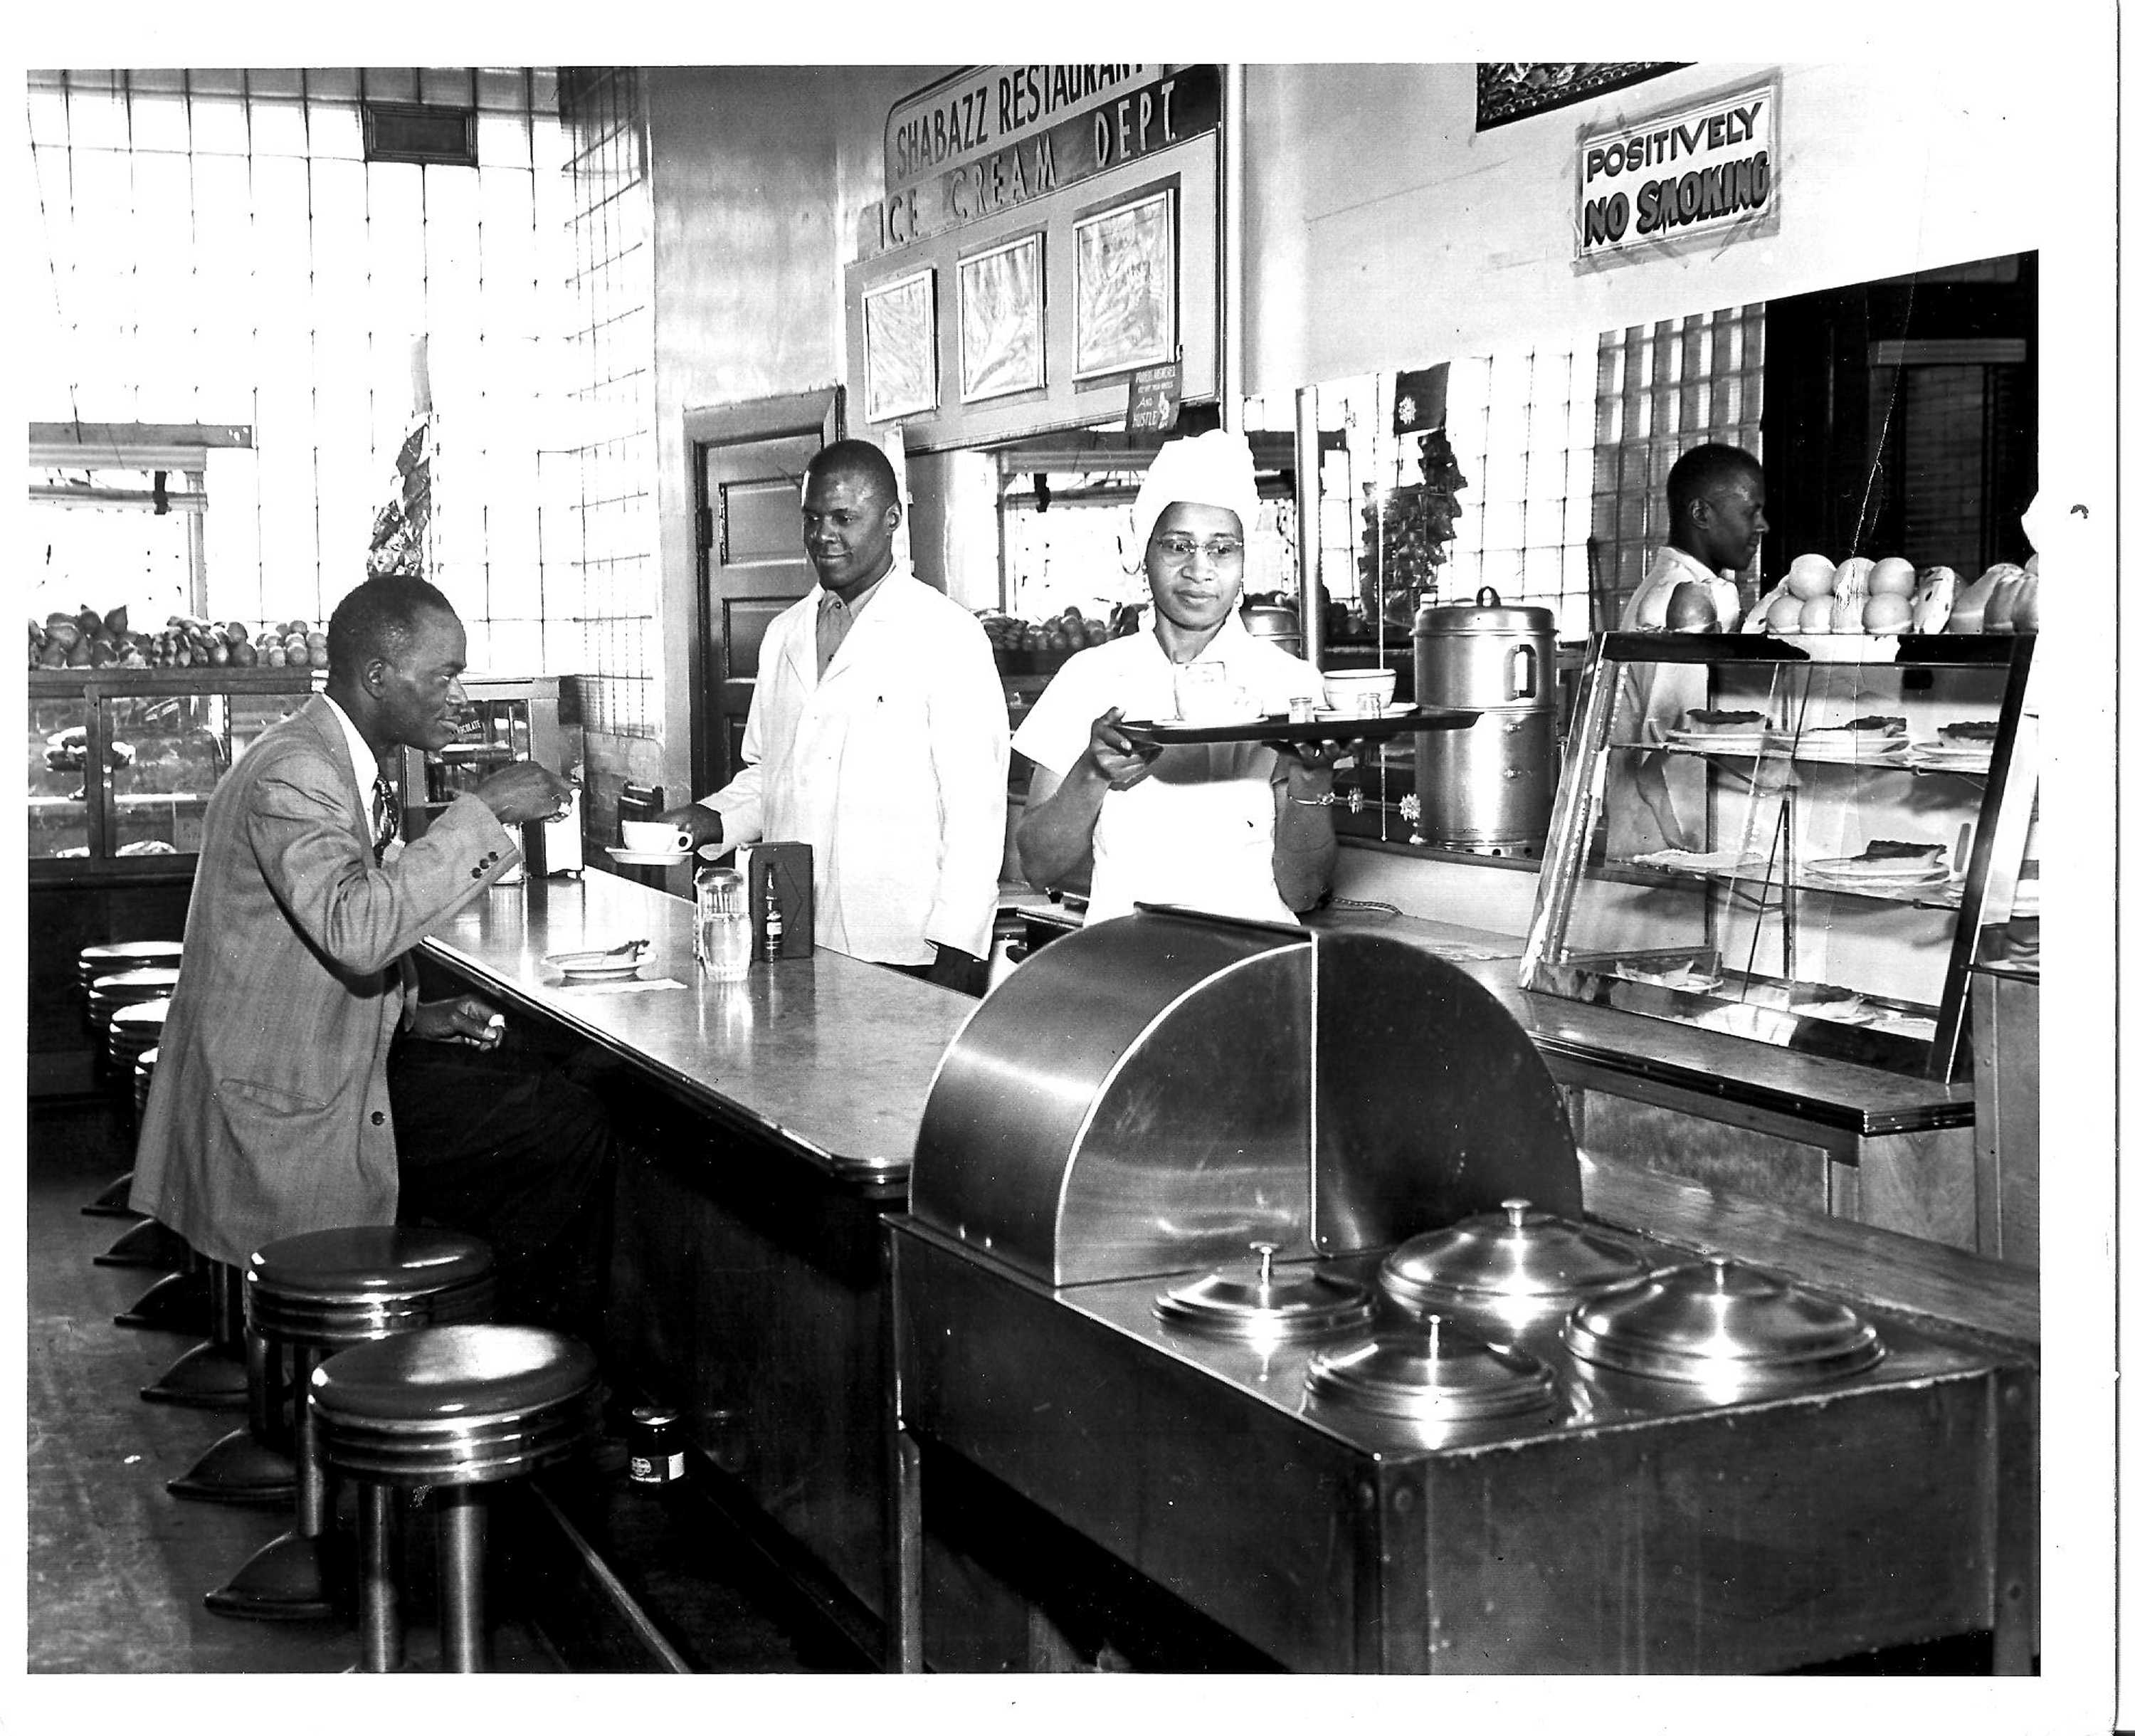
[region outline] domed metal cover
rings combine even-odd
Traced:
[[[1646,1273],[1648,1263],[1633,1247],[1515,1198],[1506,1200],[1499,1210],[1474,1215],[1448,1228],[1412,1237],[1387,1258],[1381,1268],[1380,1283],[1389,1301],[1418,1318],[1448,1304],[1486,1307],[1503,1317],[1522,1320],[1571,1307],[1576,1301],[1630,1282]]]
[[[1873,1367],[1886,1352],[1874,1329],[1841,1302],[1807,1292],[1776,1276],[1719,1258],[1665,1268],[1644,1282],[1581,1304],[1565,1326],[1565,1341],[1576,1356],[1600,1367],[1747,1396],[1794,1390]]]
[[[1424,1423],[1468,1423],[1544,1416],[1555,1409],[1555,1385],[1547,1367],[1518,1347],[1493,1346],[1455,1321],[1433,1315],[1420,1323],[1393,1326],[1360,1346],[1324,1351],[1313,1357],[1306,1375],[1307,1391],[1333,1405]]]
[[[1277,1271],[1273,1263],[1276,1244],[1256,1243],[1251,1245],[1257,1258],[1251,1265],[1225,1268],[1166,1292],[1154,1306],[1155,1317],[1168,1324],[1204,1336],[1269,1342],[1327,1336],[1364,1326],[1371,1318],[1372,1300],[1363,1285],[1301,1265]]]

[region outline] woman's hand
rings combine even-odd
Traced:
[[[1123,714],[1121,708],[1115,706],[1092,721],[1087,757],[1097,774],[1111,790],[1130,789],[1148,777],[1162,749],[1131,741],[1117,726]]]

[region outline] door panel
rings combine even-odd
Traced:
[[[696,477],[698,616],[706,694],[692,709],[694,788],[709,791],[723,786],[739,768],[739,746],[753,692],[763,633],[777,613],[813,588],[815,575],[801,547],[798,485],[807,464],[825,444],[842,433],[842,392],[835,390],[692,414],[685,419]]]

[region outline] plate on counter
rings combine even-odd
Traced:
[[[560,973],[566,983],[617,982],[632,978],[652,955],[641,942],[634,952],[618,953],[610,949],[588,949],[559,952],[545,955],[543,963]]]
[[[691,858],[689,851],[649,851],[611,847],[606,852],[612,861],[634,866],[675,866],[688,862]]]
[[[1422,730],[1466,728],[1481,715],[1475,710],[1411,706],[1390,707],[1376,717],[1318,710],[1311,720],[1294,720],[1286,715],[1270,715],[1244,722],[1215,725],[1189,724],[1176,720],[1122,721],[1117,727],[1130,740],[1157,746],[1251,743],[1309,743],[1387,739]]]

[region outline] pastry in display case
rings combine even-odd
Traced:
[[[1748,635],[1605,633],[1590,657],[1549,834],[1538,906],[1521,967],[1523,987],[1947,1083],[1968,1073],[1967,988],[1982,926],[2036,914],[2036,865],[2026,854],[2038,785],[2036,715],[2026,696],[2034,634],[1832,636],[1812,643]]]
[[[323,671],[307,668],[125,669],[108,666],[93,670],[40,669],[29,672],[27,834],[33,880],[135,874],[161,866],[189,875],[198,851],[206,803],[224,773],[265,728],[301,706],[323,676]]]

